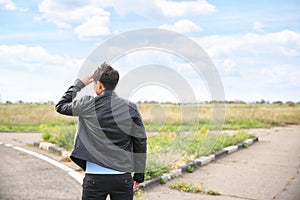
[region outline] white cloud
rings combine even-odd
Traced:
[[[256,21],[258,22],[254,22],[253,26],[253,30],[256,31],[262,31],[264,28],[265,27],[263,23]]]
[[[75,28],[74,31],[78,36],[81,39],[85,39],[93,37],[102,36],[110,34],[109,23],[109,16],[105,16],[99,17],[101,16],[96,16],[89,19],[85,22]]]
[[[202,31],[202,28],[191,21],[189,20],[181,20],[176,22],[172,25],[169,25],[165,24],[160,26],[159,28],[167,29],[181,33],[188,33],[194,31]]]
[[[213,60],[219,71],[223,80],[227,98],[230,99],[242,99],[248,101],[261,99],[276,100],[280,99],[285,100],[293,99],[298,100],[299,96],[296,91],[300,84],[299,80],[300,74],[299,68],[300,44],[300,33],[289,30],[284,30],[278,32],[263,34],[253,33],[234,35],[214,35],[195,39],[203,48]]]
[[[9,10],[16,10],[16,7],[14,3],[10,0],[0,0],[0,5],[2,9]]]
[[[195,39],[207,52],[211,57],[216,58],[224,56],[227,57],[233,54],[233,53],[246,52],[254,54],[263,53],[273,53],[282,55],[287,56],[300,56],[300,34],[296,32],[289,30],[284,30],[282,31],[273,33],[263,34],[250,33],[243,35],[214,35]]]
[[[63,1],[53,0],[43,0],[39,5],[39,10],[42,15],[36,18],[37,21],[41,21],[43,19],[56,24],[59,29],[73,29],[75,33],[77,33],[79,38],[83,38],[85,39],[89,37],[100,36],[108,34],[110,32],[109,25],[109,21],[110,13],[101,8],[99,4],[95,1],[91,1],[87,3],[84,1],[79,1],[76,3],[67,3]],[[83,28],[88,28],[84,31]],[[101,26],[101,28],[98,27]]]
[[[15,46],[0,45],[0,57],[1,61],[0,68],[0,92],[2,101],[10,100],[15,101],[19,100],[28,101],[55,100],[56,101],[66,88],[76,77],[79,69],[83,62],[82,60],[48,53],[42,46],[36,46],[14,45]]]
[[[248,34],[244,36],[244,39],[249,47],[258,49],[262,49],[265,51],[274,52],[278,52],[286,56],[299,56],[300,54],[300,34],[296,32],[289,30],[284,30],[280,32],[270,33],[264,35],[252,34]]]
[[[45,49],[39,46],[33,46],[17,45],[11,46],[5,45],[1,45],[0,48],[0,57],[2,61],[2,66],[4,62],[5,63],[9,64],[9,65],[17,68],[18,69],[28,70],[32,71],[44,69],[42,70],[53,70],[54,68],[59,69],[59,70],[65,66],[65,61],[68,59],[62,56],[49,54]]]
[[[124,1],[116,0],[102,0],[98,2],[102,6],[106,8],[110,7],[114,9],[114,10],[118,15],[123,17],[131,13],[134,13],[140,16],[148,17],[151,16],[158,14],[158,10],[155,4],[155,1],[143,0],[135,1],[137,0],[128,0]]]
[[[57,23],[66,23],[70,24],[75,23],[80,23],[92,17],[97,16],[109,16],[109,12],[105,11],[100,7],[92,4],[83,4],[73,5],[67,6],[69,5],[64,5],[64,1],[52,0],[45,0],[40,3],[39,8],[39,10],[42,14],[42,18],[43,17],[52,22]]]
[[[13,1],[11,0],[0,0],[0,9],[15,11],[27,11],[27,9],[23,8],[21,8],[17,7]]]
[[[178,2],[167,0],[156,0],[152,1],[146,0],[138,0],[140,1],[132,0],[123,1],[117,0],[101,0],[101,5],[105,7],[112,7],[120,16],[124,16],[130,13],[134,13],[141,16],[152,18],[159,16],[168,17],[183,17],[192,16],[207,15],[215,12],[216,10],[215,6],[209,3],[205,0],[183,1],[176,1]]]
[[[234,69],[236,65],[231,59],[228,58],[224,60],[222,64],[223,67],[226,72],[230,72],[234,71]]]
[[[237,66],[236,59],[234,56],[230,56],[232,57],[227,57],[215,58],[214,57],[213,62],[218,71],[223,78],[237,78],[241,77],[241,73]]]
[[[241,46],[243,40],[241,35],[209,35],[211,36],[207,36],[199,38],[195,38],[195,39],[201,47],[202,46],[205,51],[213,58],[217,58],[222,56],[226,56],[224,57],[230,56],[233,52],[235,50]]]
[[[162,76],[166,77],[158,83],[154,81],[146,82],[146,81],[142,84],[135,87],[141,87],[140,90],[132,100],[136,101],[141,100],[148,100],[167,101],[171,101],[175,102],[173,95],[180,95],[180,89],[183,85],[187,84],[189,88],[186,88],[185,92],[186,91],[192,90],[193,92],[190,97],[186,97],[186,100],[191,98],[191,96],[195,95],[195,98],[199,100],[205,100],[211,99],[209,92],[209,89],[205,83],[205,81],[197,69],[196,69],[189,63],[185,60],[169,52],[166,52],[160,49],[154,49],[153,50],[145,49],[131,52],[121,57],[115,61],[112,65],[117,68],[120,73],[120,81],[124,81],[123,78],[136,72],[135,70],[139,69],[141,67],[145,67],[149,68],[153,67],[153,70],[162,69],[161,71],[156,71],[157,76]],[[158,87],[169,88],[173,88],[175,94],[164,93],[160,90],[156,90],[154,93],[158,95],[150,95],[153,90],[153,86]],[[143,74],[135,75],[141,77],[145,76],[145,80],[150,78],[149,77],[154,74],[148,73]],[[116,92],[123,97],[121,89],[123,89],[122,87],[118,87]],[[174,80],[173,72],[183,79],[178,79]],[[176,81],[177,86],[173,86]],[[145,85],[150,86],[144,88]],[[178,97],[183,98],[182,95]]]
[[[96,0],[84,1],[82,0],[71,3],[67,1],[51,0],[43,0],[39,5],[39,11],[41,15],[35,17],[35,20],[41,22],[44,20],[55,24],[60,29],[73,29],[80,39],[86,39],[92,37],[106,35],[115,31],[110,31],[110,13],[104,9],[112,7],[118,15],[123,16],[132,13],[149,18],[166,17],[192,17],[202,15],[207,15],[216,11],[215,6],[209,4],[206,0],[173,2],[168,0],[157,0],[153,1],[145,0],[136,1],[132,0],[125,1],[113,0],[106,0],[100,1]],[[189,32],[195,30],[201,30],[201,28],[192,22],[187,20],[182,20],[173,25],[173,26],[181,32]]]
[[[156,0],[155,2],[157,7],[160,9],[164,16],[171,17],[195,16],[198,15],[207,15],[215,12],[216,11],[216,7],[204,0],[192,1],[184,1],[176,2],[168,0]]]
[[[299,87],[300,83],[300,78],[299,80],[300,74],[300,70],[299,66],[288,64],[281,64],[283,65],[279,65],[271,67],[266,68],[266,67],[261,70],[262,75],[266,76],[265,81],[268,83],[272,84],[276,84],[276,87],[280,86],[281,87],[290,86]]]

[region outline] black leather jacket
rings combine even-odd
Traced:
[[[69,88],[61,98],[56,107],[56,111],[62,114],[72,116],[78,116],[78,126],[73,150],[71,154],[71,159],[78,165],[85,170],[86,164],[86,160],[115,170],[126,172],[134,172],[133,179],[140,183],[144,181],[144,175],[146,159],[146,135],[141,116],[135,104],[119,97],[112,90],[104,90],[100,95],[95,97],[89,96],[84,96],[78,100],[74,100],[77,93],[85,86],[83,82],[77,79],[74,85]]]

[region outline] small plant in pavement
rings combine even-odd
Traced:
[[[193,173],[194,171],[194,167],[190,166],[188,166],[186,170],[188,173]]]
[[[210,195],[220,195],[220,193],[216,191],[212,190],[208,190],[202,185],[204,184],[200,182],[198,185],[194,185],[191,183],[185,180],[181,180],[181,181],[175,183],[171,185],[171,188],[174,189],[178,190],[182,192],[194,193],[198,193]]]

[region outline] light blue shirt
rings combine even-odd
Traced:
[[[104,167],[94,163],[87,161],[86,164],[86,173],[89,174],[125,174],[125,172],[123,172],[119,171]]]

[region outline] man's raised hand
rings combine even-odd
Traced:
[[[94,76],[90,75],[86,77],[81,80],[85,85],[87,85],[94,81],[93,77]]]

